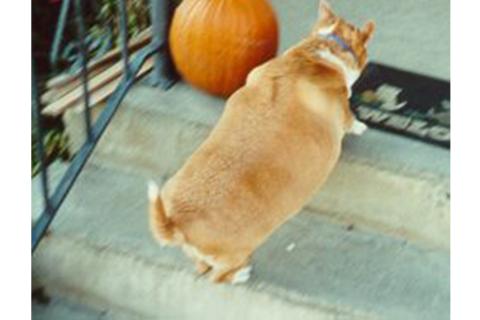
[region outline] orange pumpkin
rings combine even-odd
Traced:
[[[173,59],[177,69],[185,80],[195,86],[213,94],[226,97],[243,85],[249,72],[258,65],[275,56],[278,46],[278,25],[274,11],[267,0],[183,0],[176,10],[173,18],[169,36],[169,43]]]

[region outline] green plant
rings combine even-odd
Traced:
[[[102,0],[101,3],[99,12],[97,15],[97,23],[92,26],[89,33],[95,36],[101,36],[106,33],[110,34],[116,44],[118,44],[119,38],[119,14],[117,2],[116,0]],[[134,36],[144,29],[150,24],[149,7],[149,0],[126,0],[127,14],[127,29],[130,37]]]
[[[85,21],[89,26],[85,41],[90,59],[95,59],[102,56],[113,47],[119,45],[120,39],[119,12],[117,0],[101,0],[97,5],[97,9],[91,12],[86,11]],[[139,33],[150,25],[149,0],[126,0],[127,14],[127,27],[128,37],[132,37]],[[77,39],[73,39],[66,44],[62,51],[60,63],[66,67],[67,71],[73,72],[82,66],[78,49]]]
[[[45,135],[43,141],[44,144],[45,158],[47,164],[57,159],[68,160],[70,157],[68,150],[68,138],[62,130],[57,128],[53,128],[48,130]],[[31,152],[32,158],[32,168],[31,177],[35,176],[40,170],[40,160],[37,155],[36,144],[39,138],[37,130],[33,129],[32,132],[32,148]]]

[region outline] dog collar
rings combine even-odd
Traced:
[[[342,49],[351,53],[355,60],[358,61],[358,60],[357,56],[351,47],[347,44],[346,44],[344,40],[337,35],[333,33],[329,33],[331,34],[321,35],[320,36],[327,40],[330,40],[336,42]]]

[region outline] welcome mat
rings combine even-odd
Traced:
[[[361,77],[354,86],[351,100],[352,108],[358,118],[372,127],[389,131],[422,140],[426,142],[450,148],[450,82],[426,76],[404,71],[376,63],[370,63],[366,68]]]

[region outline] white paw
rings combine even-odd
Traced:
[[[350,130],[350,133],[353,134],[357,135],[361,135],[369,128],[364,123],[357,120],[354,120],[353,124]]]
[[[244,283],[249,280],[249,279],[251,275],[252,266],[249,265],[237,271],[234,275],[231,283],[233,284],[237,284]]]
[[[150,200],[154,200],[158,197],[159,193],[159,189],[157,184],[152,180],[151,179],[148,183],[148,196]]]

